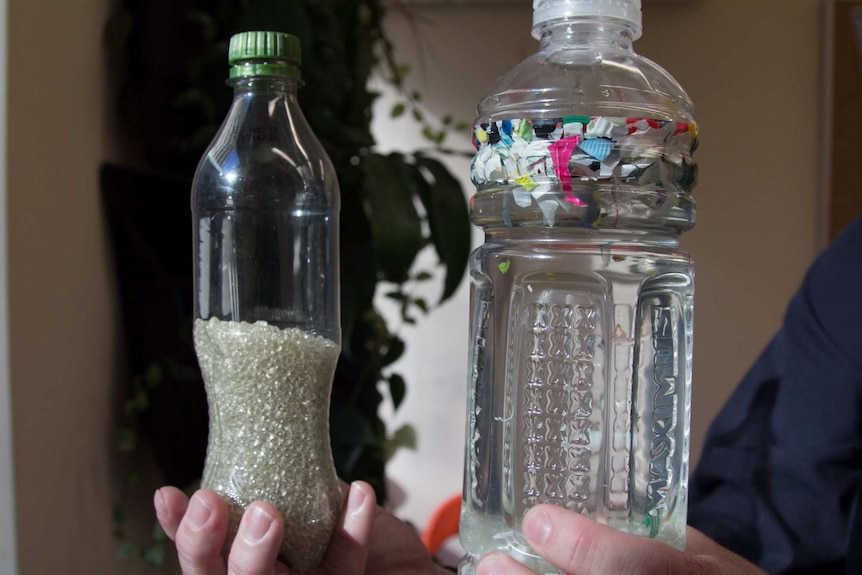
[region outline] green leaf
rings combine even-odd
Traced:
[[[123,542],[117,550],[114,557],[118,560],[123,560],[127,559],[132,556],[136,552],[136,548],[134,544],[130,542]]]
[[[344,343],[343,352],[347,357],[352,355],[351,345],[355,327],[361,321],[361,317],[372,305],[377,282],[377,264],[375,260],[371,228],[358,188],[359,181],[352,185],[353,194],[342,193],[342,210],[340,242],[341,302],[342,334]],[[349,177],[354,175],[358,180],[362,175],[356,168],[344,170],[343,174]]]
[[[423,122],[424,120],[424,116],[420,110],[414,108],[412,112],[413,117],[415,121],[419,122]]]
[[[427,302],[422,298],[415,298],[417,299],[413,300],[413,304],[420,309],[423,313],[427,314],[429,309]]]
[[[127,453],[133,451],[136,445],[137,438],[136,433],[132,428],[121,428],[118,430],[117,445],[119,452]]]
[[[424,126],[422,130],[422,134],[425,139],[432,142],[437,142],[437,133],[428,126]]]
[[[382,358],[382,368],[390,365],[399,359],[403,354],[405,350],[405,342],[400,338],[392,335],[387,343],[386,350]]]
[[[406,393],[406,383],[402,376],[395,374],[391,374],[388,379],[390,394],[392,399],[394,411],[398,409],[404,400]]]
[[[366,415],[353,406],[343,405],[333,409],[330,424],[330,434],[333,444],[348,445],[378,445],[379,441]]]
[[[408,324],[415,324],[415,320],[409,315],[409,299],[405,299],[401,305],[400,313],[402,321]]]
[[[155,567],[159,567],[163,565],[166,553],[165,545],[162,543],[157,543],[143,550],[141,554],[141,558],[145,564]]]
[[[406,64],[401,64],[396,66],[394,70],[394,79],[396,84],[400,84],[408,74],[410,70],[410,66]]]
[[[430,201],[430,185],[424,174],[415,163],[405,163],[402,167],[405,173],[411,194],[420,200],[423,206],[427,206]]]
[[[421,271],[415,275],[412,279],[418,282],[422,282],[427,281],[433,279],[433,275],[429,272],[425,271]]]
[[[470,223],[466,199],[459,183],[443,164],[434,159],[423,156],[417,156],[416,163],[427,171],[433,179],[429,187],[427,197],[424,202],[431,234],[431,238],[441,262],[446,266],[446,274],[443,292],[439,301],[445,301],[453,295],[465,274],[470,251]]]
[[[159,542],[164,542],[167,538],[166,534],[159,523],[155,522],[153,528],[152,533],[152,537],[154,541]]]
[[[352,478],[356,472],[357,466],[367,451],[366,447],[362,445],[352,445],[341,454],[341,451],[336,444],[333,449],[338,475],[341,478]]]
[[[424,243],[421,227],[421,221],[413,201],[405,174],[401,166],[404,162],[403,157],[394,154],[387,156],[368,154],[362,158],[361,165],[364,176],[365,209],[371,225],[373,242],[378,261],[378,267],[386,280],[396,283],[401,283],[407,279],[409,270],[417,254]]]
[[[142,389],[138,388],[135,393],[134,397],[131,401],[132,406],[134,411],[139,413],[144,411],[150,406],[149,397],[146,392]]]
[[[140,473],[133,471],[129,471],[123,475],[122,484],[126,487],[135,487],[139,485],[141,481],[141,477]]]
[[[392,118],[397,118],[404,114],[406,107],[404,103],[396,103],[392,108],[390,114]]]
[[[406,301],[407,297],[403,292],[397,291],[385,293],[385,297],[400,302]]]
[[[160,363],[155,362],[150,364],[144,376],[144,381],[147,388],[153,388],[159,385],[163,381],[164,371]]]
[[[395,431],[384,443],[385,457],[387,461],[392,457],[399,448],[406,448],[415,450],[417,446],[417,437],[415,429],[410,424],[405,424]]]

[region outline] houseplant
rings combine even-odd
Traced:
[[[417,95],[404,93],[404,101],[390,111],[395,116],[405,112],[422,124],[428,152],[378,154],[370,128],[373,94],[367,84],[375,68],[402,90],[404,73],[383,30],[383,0],[123,0],[106,26],[112,73],[118,96],[118,122],[134,163],[102,166],[102,190],[113,238],[123,308],[130,377],[119,436],[121,450],[131,451],[143,436],[166,480],[185,488],[194,484],[202,469],[206,437],[206,401],[190,342],[191,302],[191,261],[188,192],[196,163],[224,117],[232,93],[225,85],[227,41],[234,32],[255,29],[281,30],[298,36],[303,49],[303,89],[299,90],[302,109],[336,166],[342,194],[341,240],[343,349],[334,380],[331,413],[331,438],[336,467],[344,480],[364,479],[373,485],[381,501],[385,499],[384,466],[394,438],[410,436],[387,431],[378,413],[385,387],[396,409],[406,393],[405,379],[389,368],[404,352],[404,344],[374,303],[379,289],[398,305],[402,319],[410,324],[433,306],[411,290],[418,282],[439,281],[442,302],[453,294],[463,277],[469,250],[469,223],[464,195],[457,181],[437,158],[451,125],[431,126],[417,105]],[[416,255],[425,248],[437,251],[440,269],[415,270]],[[158,564],[159,534],[154,545],[143,549],[146,560]],[[117,536],[124,538],[121,509],[117,508]],[[135,471],[122,474],[125,485],[135,484]],[[137,547],[127,540],[120,554],[131,554]]]

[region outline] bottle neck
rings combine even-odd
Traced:
[[[553,45],[565,45],[571,47],[581,46],[595,48],[604,46],[618,50],[633,51],[633,43],[635,38],[633,25],[617,19],[594,17],[577,17],[551,21],[540,28],[540,50]]]
[[[289,98],[295,99],[300,81],[292,78],[272,76],[254,76],[250,77],[242,77],[232,78],[228,80],[228,84],[233,87],[235,97],[240,95],[265,93],[272,94],[281,94]]]

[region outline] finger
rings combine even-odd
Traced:
[[[177,530],[176,541],[178,556],[183,575],[225,575],[225,565],[221,552],[225,539],[228,521],[227,505],[218,495],[208,490],[199,490],[190,499],[187,510]]]
[[[717,543],[699,531],[689,526],[686,533],[686,552],[697,555],[714,557],[719,559],[728,565],[733,565],[737,573],[756,574],[766,575],[764,571],[760,570],[757,566]]]
[[[233,575],[269,575],[273,573],[274,567],[283,536],[283,522],[277,509],[265,502],[255,502],[250,505],[243,514],[238,530],[230,551],[228,562],[228,574]]]
[[[536,575],[535,572],[524,566],[511,557],[501,552],[497,552],[486,555],[477,563],[476,575]]]
[[[323,562],[323,572],[332,575],[360,575],[364,573],[368,554],[368,546],[376,512],[376,498],[372,487],[365,482],[357,481],[350,485],[347,495],[341,520]]]
[[[154,495],[154,506],[157,519],[169,539],[175,541],[178,527],[187,509],[189,501],[188,497],[181,491],[177,488],[168,486],[157,490]]]
[[[570,575],[616,575],[632,573],[661,573],[667,575],[717,575],[723,573],[717,561],[712,558],[687,554],[661,543],[639,536],[624,533],[598,523],[586,517],[555,506],[541,505],[533,508],[525,515],[522,525],[522,531],[533,549],[544,558]]]

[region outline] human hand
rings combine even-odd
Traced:
[[[292,573],[285,565],[276,560],[283,532],[283,523],[277,509],[264,502],[253,502],[243,515],[237,534],[227,559],[221,554],[227,531],[228,514],[227,505],[217,494],[208,490],[199,490],[190,499],[178,489],[164,486],[155,493],[154,502],[157,518],[168,537],[176,543],[179,561],[184,575],[271,575]],[[392,575],[408,572],[418,575],[441,575],[447,571],[435,565],[413,528],[375,505],[375,496],[372,488],[364,482],[356,482],[348,488],[344,485],[345,505],[331,544],[316,575]]]
[[[687,531],[687,544],[685,552],[644,537],[624,533],[601,524],[581,515],[555,506],[539,505],[528,511],[523,520],[522,531],[535,552],[569,575],[621,575],[659,573],[663,575],[764,575],[763,571],[739,556],[724,548],[690,526]],[[476,575],[536,575],[533,571],[525,567],[504,553],[493,553],[482,558],[478,563]]]

